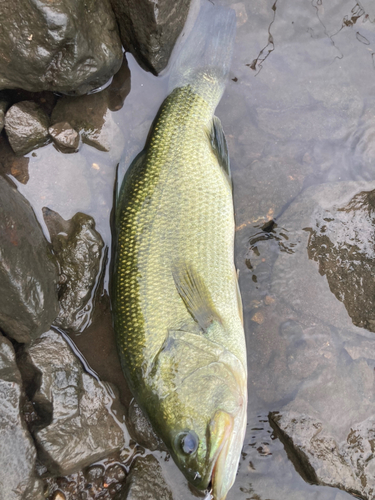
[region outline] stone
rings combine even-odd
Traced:
[[[0,328],[9,336],[13,338],[18,342],[28,342],[49,329],[58,312],[57,285],[57,269],[53,259],[50,247],[45,238],[41,228],[29,203],[7,180],[0,176],[0,295],[2,299],[0,303]]]
[[[106,83],[120,67],[122,59],[121,45],[114,16],[108,0],[92,1],[88,3],[84,0],[57,0],[51,3],[45,0],[33,3],[23,0],[16,0],[12,2],[1,3],[0,10],[1,25],[0,30],[0,88],[9,89],[20,88],[34,92],[44,90],[63,93],[84,94]]]
[[[110,0],[120,29],[121,40],[126,50],[131,52],[144,69],[157,75],[166,67],[174,45],[185,23],[189,9],[190,0],[161,0],[157,2],[150,0]]]
[[[59,122],[53,126],[48,129],[49,134],[53,139],[58,149],[63,152],[67,152],[69,151],[73,152],[78,150],[79,142],[79,134],[71,126],[68,122]]]
[[[121,490],[119,494],[115,496],[115,500],[173,500],[172,492],[166,483],[162,473],[161,467],[155,457],[150,455],[143,457],[139,457],[133,462],[125,487]]]
[[[167,450],[161,439],[155,434],[150,423],[137,403],[132,398],[128,411],[129,431],[137,443],[152,451],[159,450]]]
[[[372,191],[375,187],[375,182],[362,182],[358,181],[327,184],[312,187],[306,190],[294,201],[277,221],[275,237],[281,250],[273,267],[272,287],[271,292],[290,307],[311,319],[352,331],[356,327],[372,328],[372,289],[371,272],[374,252],[372,246]]]
[[[0,135],[0,175],[6,176],[10,174],[18,181],[23,184],[27,184],[29,177],[29,172],[28,170],[30,158],[26,156],[17,156],[14,152],[9,143],[5,135]]]
[[[30,345],[20,357],[25,379],[30,387],[37,387],[32,397],[37,412],[43,416],[44,426],[34,429],[34,437],[37,444],[38,458],[47,468],[49,474],[60,476],[69,475],[120,450],[125,445],[124,429],[121,425],[124,416],[123,408],[118,405],[115,413],[112,409],[114,401],[104,385],[92,375],[85,372],[81,362],[74,353],[63,336],[51,329]]]
[[[101,92],[89,95],[77,97],[70,97],[64,96],[58,102],[52,113],[51,122],[54,127],[57,123],[64,122],[68,122],[80,135],[83,142],[101,151],[116,151],[122,147],[122,133],[113,118],[112,114],[109,110],[109,102],[110,98],[108,89]]]
[[[26,424],[21,417],[20,408],[23,397],[22,380],[16,363],[14,350],[10,341],[0,334],[0,398],[1,402],[0,409],[0,500],[40,500],[44,499],[41,481],[35,477],[35,468],[36,452],[33,441],[27,429]]]
[[[5,99],[2,98],[1,93],[0,96],[0,134],[4,126],[4,121],[5,113],[9,105],[9,102]]]
[[[52,246],[59,268],[59,288],[58,292],[60,311],[53,324],[67,330],[77,332],[82,331],[90,321],[92,312],[95,293],[98,283],[98,278],[103,264],[102,260],[104,243],[100,235],[95,229],[95,222],[93,218],[78,212],[71,220],[66,221],[55,212],[44,207],[43,212],[45,221],[50,233]]]
[[[131,89],[131,76],[130,71],[125,54],[124,55],[123,62],[120,69],[114,76],[112,81],[110,85],[106,90],[106,94],[108,95],[108,108],[112,111],[118,111],[123,107],[124,101]]]
[[[270,413],[270,422],[276,433],[283,443],[288,455],[296,469],[307,482],[315,484],[330,486],[341,489],[361,498],[371,500],[375,492],[375,488],[373,480],[375,469],[374,453],[375,449],[375,419],[372,417],[352,427],[344,442],[340,444],[327,432],[323,424],[319,419],[292,411],[284,411],[279,413]]]
[[[31,101],[25,101],[12,105],[5,116],[5,129],[10,144],[14,152],[19,155],[24,155],[37,148],[42,146],[48,142],[48,118],[44,111],[35,103]]]

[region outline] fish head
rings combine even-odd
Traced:
[[[237,381],[230,368],[221,363],[215,362],[199,369],[192,376],[187,378],[179,390],[183,410],[178,424],[172,431],[170,439],[171,449],[174,460],[189,482],[196,488],[200,490],[212,490],[215,500],[224,500],[235,479],[244,437],[246,422],[246,381],[240,389]]]

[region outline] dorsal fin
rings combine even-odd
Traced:
[[[215,309],[209,290],[201,277],[190,264],[177,264],[173,271],[173,276],[177,290],[187,309],[193,318],[199,325],[205,333],[214,320],[221,322],[218,314]]]
[[[220,119],[218,117],[214,116],[212,120],[211,128],[208,132],[209,139],[212,147],[213,152],[217,158],[218,162],[220,166],[228,177],[228,181],[231,185],[231,180],[230,163],[227,144],[226,140]]]

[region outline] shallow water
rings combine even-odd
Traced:
[[[353,0],[277,0],[258,2],[215,2],[236,9],[238,25],[233,64],[226,91],[217,110],[226,134],[230,151],[236,214],[236,261],[243,300],[249,365],[249,392],[248,427],[237,479],[227,500],[343,500],[352,496],[334,488],[310,485],[301,478],[288,458],[282,444],[274,435],[268,421],[269,411],[278,411],[293,399],[303,378],[295,364],[291,369],[290,356],[296,359],[300,356],[301,370],[308,369],[309,350],[322,349],[326,360],[337,357],[344,342],[359,337],[373,338],[371,332],[354,326],[344,307],[326,285],[326,277],[319,275],[317,263],[314,284],[320,281],[325,288],[322,305],[313,290],[304,300],[289,291],[294,285],[284,265],[279,273],[276,261],[285,250],[283,224],[289,222],[283,217],[298,195],[302,213],[305,190],[311,186],[341,181],[369,181],[375,179],[375,9],[371,2],[363,2],[364,9]],[[131,76],[131,90],[120,111],[106,113],[105,118],[111,133],[111,150],[106,154],[84,143],[77,154],[61,154],[51,144],[29,154],[29,180],[26,184],[18,183],[18,189],[30,200],[48,238],[41,210],[46,206],[69,220],[78,210],[93,216],[106,245],[110,246],[110,215],[116,166],[121,157],[126,166],[143,147],[150,125],[167,92],[168,74],[157,78],[141,70],[131,56],[127,55]],[[113,382],[119,387],[123,401],[128,403],[130,396],[121,373],[114,344],[107,299],[105,295],[97,304],[92,325],[81,334],[71,336],[92,367],[104,380]],[[176,467],[163,453],[157,453],[176,500],[188,500],[193,495]],[[290,341],[292,329],[299,325],[311,332],[302,356],[299,344]],[[276,219],[277,229],[262,226]],[[330,349],[323,349],[330,330]],[[108,290],[108,268],[104,280],[104,289]],[[337,318],[329,316],[337,305]],[[289,246],[289,255],[297,251]],[[299,273],[304,276],[303,262]]]

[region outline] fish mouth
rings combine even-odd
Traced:
[[[224,411],[217,411],[210,425],[211,436],[215,436],[213,444],[214,456],[212,457],[213,465],[210,484],[212,493],[215,500],[224,500],[230,487],[227,483],[227,470],[226,472],[227,459],[231,443],[231,435],[234,425],[234,420],[231,415]]]

